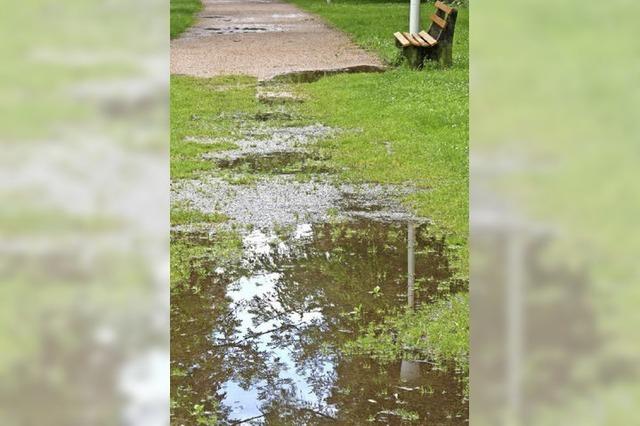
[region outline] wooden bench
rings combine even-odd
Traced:
[[[404,56],[408,57],[410,64],[416,68],[422,68],[425,59],[435,60],[446,66],[452,66],[452,49],[455,26],[458,10],[438,0],[435,4],[436,12],[430,16],[431,24],[429,30],[413,34],[406,32],[396,32],[394,35],[397,47],[402,48]]]

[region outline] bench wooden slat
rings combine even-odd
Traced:
[[[430,35],[425,31],[421,31],[419,34],[423,39],[431,45],[433,45],[437,44],[438,41]]]
[[[441,28],[445,28],[446,24],[446,21],[438,16],[434,14],[432,15],[431,16],[431,20],[437,25]]]
[[[401,32],[398,32],[394,33],[395,38],[399,41],[402,46],[403,47],[407,47],[411,45],[411,42],[405,38],[403,34]]]
[[[403,36],[414,46],[420,46],[420,44],[410,33],[404,32],[403,31]]]
[[[427,41],[423,40],[417,33],[414,33],[410,35],[418,42],[421,47],[429,47],[430,45]]]
[[[415,38],[419,41],[423,42],[423,44],[420,44],[424,47],[428,47],[432,45],[432,44],[418,33],[419,34],[413,34]]]
[[[441,10],[447,14],[450,14],[453,9],[453,8],[442,2],[438,0],[437,2],[436,0],[435,6],[436,8]]]

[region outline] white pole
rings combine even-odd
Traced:
[[[409,32],[412,34],[418,33],[420,30],[420,0],[410,0],[410,13]]]

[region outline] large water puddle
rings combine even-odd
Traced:
[[[345,343],[354,339],[360,329],[393,309],[407,304],[407,264],[411,259],[415,264],[415,303],[428,303],[445,291],[440,285],[451,276],[443,241],[431,237],[426,226],[359,219],[342,223],[301,224],[268,232],[256,229],[246,233],[243,240],[245,251],[242,265],[232,270],[213,265],[206,271],[194,271],[194,277],[204,283],[200,292],[185,291],[172,299],[172,391],[174,424],[193,424],[194,406],[202,413],[217,411],[219,424],[271,424],[275,425],[364,424],[368,421],[380,424],[464,424],[468,413],[462,384],[452,368],[446,371],[432,368],[428,362],[404,360],[383,364],[367,357],[346,355],[340,350]],[[415,227],[414,248],[408,248],[408,226]]]

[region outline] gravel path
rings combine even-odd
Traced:
[[[336,184],[321,176],[308,182],[301,182],[290,176],[275,176],[262,178],[254,185],[231,185],[220,178],[204,176],[198,179],[177,181],[172,184],[172,201],[176,203],[186,202],[192,208],[203,213],[222,213],[230,217],[236,223],[267,229],[276,226],[298,225],[302,223],[322,223],[334,218],[345,219],[355,217],[361,217],[377,221],[396,221],[419,220],[397,201],[403,196],[410,193],[413,188],[375,184]]]
[[[275,0],[203,0],[204,7],[195,24],[178,38],[171,41],[171,73],[203,77],[220,75],[243,74],[268,79],[278,75],[308,71],[368,71],[381,70],[384,66],[377,57],[356,46],[344,33],[330,27],[319,18],[305,12],[293,5]]]

